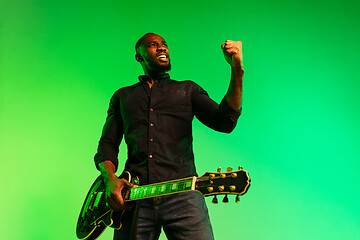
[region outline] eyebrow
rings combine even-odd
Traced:
[[[148,42],[147,44],[154,43],[159,43],[158,41],[155,40],[155,41]],[[160,43],[165,43],[167,44],[165,40],[162,40]]]

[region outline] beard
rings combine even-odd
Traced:
[[[155,61],[151,61],[149,65],[151,69],[155,72],[167,72],[171,70],[171,67],[170,58],[167,64],[160,64]]]

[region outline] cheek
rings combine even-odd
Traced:
[[[148,52],[147,55],[147,60],[148,58],[151,62],[152,61],[156,59],[156,52]]]

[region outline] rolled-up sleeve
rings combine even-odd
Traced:
[[[101,137],[98,146],[97,152],[94,158],[96,166],[98,169],[98,164],[106,160],[112,161],[117,170],[118,164],[118,160],[119,146],[121,142],[124,132],[123,123],[120,111],[120,101],[119,96],[116,92],[112,97],[110,101],[109,108],[107,112],[107,116],[105,124],[103,128]]]
[[[196,85],[192,97],[192,102],[194,115],[204,124],[209,127],[217,131],[221,132],[228,133],[232,132],[236,125],[242,109],[238,110],[232,109],[228,104],[225,98],[223,98],[220,104],[218,104],[210,98],[205,90],[200,87],[201,86]]]

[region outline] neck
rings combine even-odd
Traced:
[[[151,88],[155,80],[160,78],[161,76],[165,75],[165,72],[157,72],[145,71],[145,75],[148,76],[148,81],[147,79],[150,88]]]
[[[149,78],[154,80],[157,79],[162,76],[165,75],[165,71],[159,72],[151,72],[147,71],[146,70],[145,75],[149,77]]]

